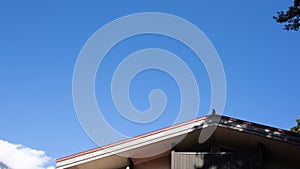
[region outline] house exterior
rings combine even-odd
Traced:
[[[132,138],[105,146],[61,158],[56,160],[57,165],[57,169],[150,169],[154,168],[165,169],[255,169],[259,168],[268,169],[300,169],[300,134],[267,126],[215,114],[203,117]],[[199,140],[200,134],[210,130],[214,131],[210,137],[203,142]],[[159,154],[151,155],[153,151],[168,146],[173,147]],[[149,154],[149,156],[141,157],[140,154]]]

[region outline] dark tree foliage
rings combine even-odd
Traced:
[[[284,30],[288,30],[287,31],[291,30],[298,31],[300,26],[300,0],[294,0],[294,5],[289,7],[287,11],[286,12],[282,11],[277,12],[277,16],[273,16],[274,19],[279,23],[284,23]]]

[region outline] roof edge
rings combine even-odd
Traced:
[[[143,134],[127,139],[112,143],[104,146],[98,147],[88,150],[80,152],[75,154],[60,158],[56,159],[56,163],[73,158],[87,154],[95,152],[101,150],[118,145],[132,141],[142,138],[159,133],[165,131],[182,126],[199,121],[208,119],[208,118],[212,116],[212,115],[208,115],[206,116],[205,116],[195,119],[184,122],[174,125],[170,126],[160,129],[147,133]],[[214,116],[220,116],[218,115],[213,115]]]
[[[56,163],[58,163],[67,160],[84,155],[108,148],[115,146],[132,141],[142,138],[152,135],[162,132],[179,127],[193,123],[203,120],[205,120],[216,117],[224,121],[232,121],[239,124],[244,125],[242,124],[246,125],[259,128],[264,130],[267,129],[273,132],[278,132],[282,134],[288,135],[296,137],[300,137],[300,134],[295,133],[287,130],[282,129],[256,123],[243,120],[226,116],[216,115],[218,114],[212,114],[195,119],[184,122],[171,126],[167,127],[157,130],[144,134],[139,135],[128,139],[119,141],[114,143],[84,151],[75,154],[60,158],[56,159]]]

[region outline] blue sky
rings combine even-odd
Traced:
[[[239,1],[163,1],[113,1],[104,2],[96,1],[91,2],[57,1],[46,2],[36,1],[4,1],[0,3],[0,108],[1,117],[0,128],[0,139],[16,144],[22,144],[40,150],[44,150],[49,157],[56,158],[61,157],[96,147],[82,129],[76,115],[73,104],[72,95],[72,79],[75,63],[81,49],[90,36],[100,28],[111,21],[123,16],[139,12],[162,12],[176,15],[187,20],[195,25],[205,33],[215,47],[223,64],[226,76],[227,86],[227,97],[224,115],[281,128],[288,129],[296,124],[295,119],[300,116],[300,94],[299,43],[300,33],[283,31],[283,26],[276,23],[272,18],[276,11],[287,9],[292,1]],[[197,61],[191,52],[179,43],[164,37],[151,35],[133,37],[119,44],[109,54],[102,67],[98,70],[96,82],[96,93],[99,104],[107,112],[112,111],[111,102],[103,93],[109,89],[109,75],[112,67],[118,59],[114,58],[114,54],[128,54],[138,49],[156,47],[169,50],[181,56],[192,69],[199,83],[201,99],[199,117],[205,115],[209,111],[210,97],[209,79],[201,62]],[[139,109],[144,110],[149,106],[147,99],[149,91],[154,88],[162,88],[170,98],[166,113],[170,113],[159,122],[138,130],[134,130],[138,126],[131,126],[130,130],[124,130],[122,123],[109,114],[103,114],[112,125],[129,135],[134,135],[171,125],[175,117],[171,112],[177,112],[180,94],[174,80],[162,72],[152,70],[139,75],[135,78],[130,89],[133,104]]]

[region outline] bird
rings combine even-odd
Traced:
[[[210,114],[215,115],[216,114],[216,110],[214,109],[212,109],[212,113]]]

